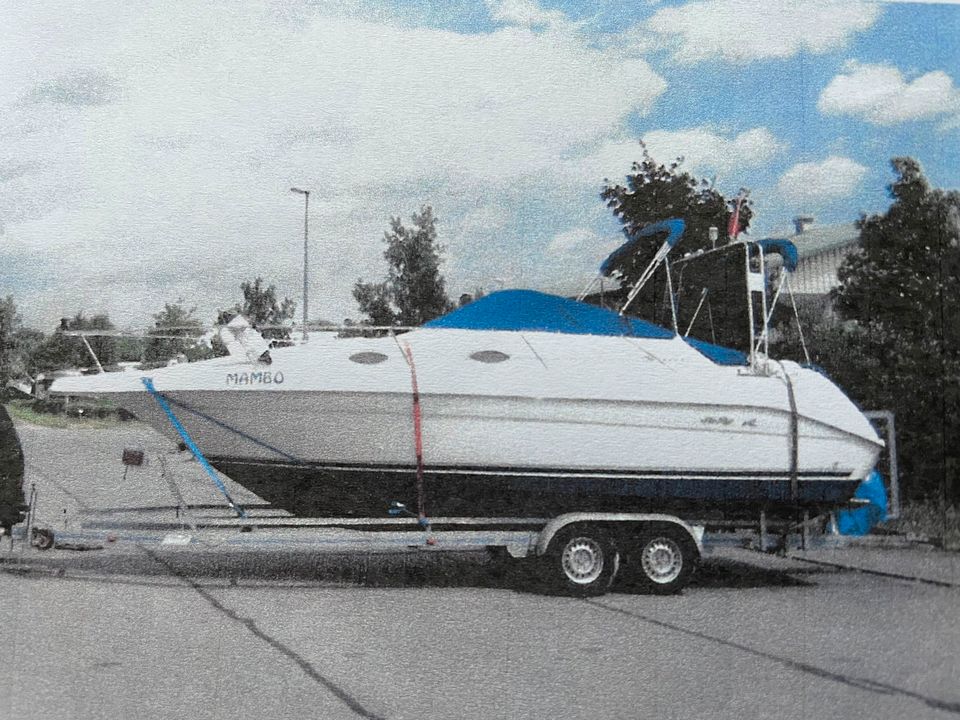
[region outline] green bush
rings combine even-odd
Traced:
[[[49,397],[36,400],[31,404],[31,409],[37,413],[87,419],[107,419],[114,418],[122,420],[126,420],[133,417],[130,413],[107,404],[93,400],[66,399],[61,397]]]

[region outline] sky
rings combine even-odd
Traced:
[[[290,192],[292,185],[310,190],[310,319],[360,317],[350,291],[357,279],[380,280],[385,272],[382,237],[393,215],[408,220],[423,204],[434,207],[450,295],[509,286],[564,291],[579,289],[622,238],[619,224],[599,197],[606,181],[622,182],[645,143],[658,162],[683,157],[682,167],[732,196],[746,186],[754,205],[753,237],[784,233],[797,213],[812,214],[822,223],[849,222],[889,206],[890,157],[907,154],[919,160],[934,186],[960,188],[960,5],[827,0],[699,1],[416,0],[391,3],[356,0],[209,0],[203,3],[111,0],[42,3],[0,2],[0,296],[12,294],[27,325],[49,331],[66,315],[107,313],[119,327],[144,328],[165,303],[182,299],[206,323],[240,298],[239,283],[259,275],[301,306],[304,197]]]

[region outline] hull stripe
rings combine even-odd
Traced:
[[[434,475],[469,475],[478,476],[546,478],[651,479],[758,480],[790,480],[792,475],[789,470],[778,471],[758,470],[732,471],[710,471],[677,469],[665,470],[569,469],[551,468],[529,469],[489,466],[423,466],[423,473]],[[219,457],[211,459],[224,465],[251,466],[266,468],[312,470],[334,472],[410,474],[418,472],[419,468],[414,466],[332,463],[289,463],[260,459]],[[802,480],[838,480],[849,479],[853,469],[834,471],[803,471],[796,474]]]

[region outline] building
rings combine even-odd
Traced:
[[[797,269],[791,278],[791,286],[795,295],[809,302],[824,302],[831,290],[839,284],[837,274],[838,269],[848,254],[859,247],[859,231],[854,223],[817,226],[812,216],[801,216],[794,219],[795,233],[787,238],[794,243],[798,251],[799,260]]]

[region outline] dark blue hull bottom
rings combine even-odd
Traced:
[[[549,517],[573,511],[673,513],[682,517],[718,520],[755,519],[762,509],[773,515],[788,515],[801,508],[824,509],[841,505],[852,497],[860,480],[849,480],[849,472],[800,474],[794,495],[787,473],[685,473],[674,471],[661,473],[623,474],[619,472],[544,470],[528,471],[504,468],[426,468],[423,484],[424,507],[428,517]],[[295,464],[210,458],[211,463],[221,472],[276,507],[300,517],[387,517],[391,504],[399,501],[415,512],[418,505],[416,468]]]

